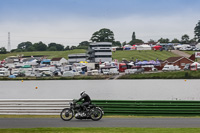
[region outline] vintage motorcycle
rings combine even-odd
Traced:
[[[70,108],[65,108],[61,111],[60,116],[62,120],[67,121],[71,120],[74,116],[77,119],[91,119],[95,121],[97,121],[101,119],[104,113],[102,109],[93,104],[87,106],[84,110],[84,112],[81,108],[79,103],[78,105],[74,100],[71,104],[70,102]]]

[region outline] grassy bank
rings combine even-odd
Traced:
[[[158,58],[160,60],[164,60],[168,58],[174,56],[178,56],[168,51],[155,51],[151,50],[139,51],[133,50],[131,51],[119,51],[113,52],[112,58],[121,61],[122,59],[131,60],[137,60],[135,59],[142,60],[156,60]],[[76,50],[62,51],[46,51],[28,52],[20,52],[4,54],[0,54],[0,60],[2,60],[9,56],[15,56],[19,55],[30,56],[42,55],[46,55],[49,59],[57,57],[63,57],[67,59],[68,59],[68,54],[83,53],[84,53],[87,51],[83,49],[74,49]]]
[[[174,57],[178,55],[173,54],[172,52],[166,51],[159,51],[147,50],[141,51],[133,50],[131,51],[119,51],[113,52],[113,56],[112,54],[113,59],[118,59],[120,61],[124,59],[129,60],[137,60],[135,59],[142,60],[156,60],[158,58],[160,60],[164,60],[170,57]]]
[[[200,79],[200,71],[176,71],[174,72],[166,72],[156,73],[140,74],[136,74],[124,75],[118,78],[121,79]]]
[[[87,76],[83,75],[85,76],[80,75],[82,76],[67,77],[20,77],[12,78],[4,77],[0,77],[0,80],[100,80],[109,78],[109,76],[107,75],[91,76]]]
[[[119,127],[113,128],[104,128],[100,127],[102,128],[28,128],[10,129],[0,129],[0,132],[5,133],[19,133],[17,132],[24,133],[36,133],[40,132],[47,133],[192,133],[198,133],[200,132],[200,128],[117,128]]]
[[[42,51],[26,52],[17,52],[5,54],[0,54],[0,60],[2,60],[9,56],[15,56],[19,55],[30,56],[42,55],[46,55],[48,59],[49,58],[50,59],[58,57],[63,57],[67,59],[68,59],[68,54],[83,53],[84,53],[87,51],[83,49],[74,49],[76,50],[62,51]]]

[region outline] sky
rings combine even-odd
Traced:
[[[8,40],[8,32],[10,32],[11,49],[15,49],[19,43],[29,41],[33,43],[41,41],[47,44],[53,42],[61,44],[65,46],[69,45],[70,46],[74,45],[76,46],[83,41],[89,41],[93,33],[103,28],[107,28],[114,32],[115,41],[128,42],[131,40],[132,33],[135,32],[137,39],[141,39],[147,43],[151,38],[156,41],[162,37],[172,39],[176,38],[180,40],[182,35],[188,34],[192,40],[194,36],[194,28],[200,19],[200,0],[0,0],[0,47],[3,47],[7,48]]]

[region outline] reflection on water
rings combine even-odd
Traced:
[[[80,97],[79,93],[84,90],[90,95],[92,99],[98,99],[121,100],[200,100],[200,80],[186,80],[188,81],[182,80],[52,80],[46,81],[25,81],[24,82],[18,81],[0,81],[0,99],[72,99]]]

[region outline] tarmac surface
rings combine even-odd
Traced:
[[[70,121],[64,121],[58,118],[0,118],[0,128],[30,128],[49,127],[140,127],[145,128],[143,127],[150,128],[199,128],[200,126],[200,118],[104,118],[99,121],[85,120],[81,120],[73,119]]]

